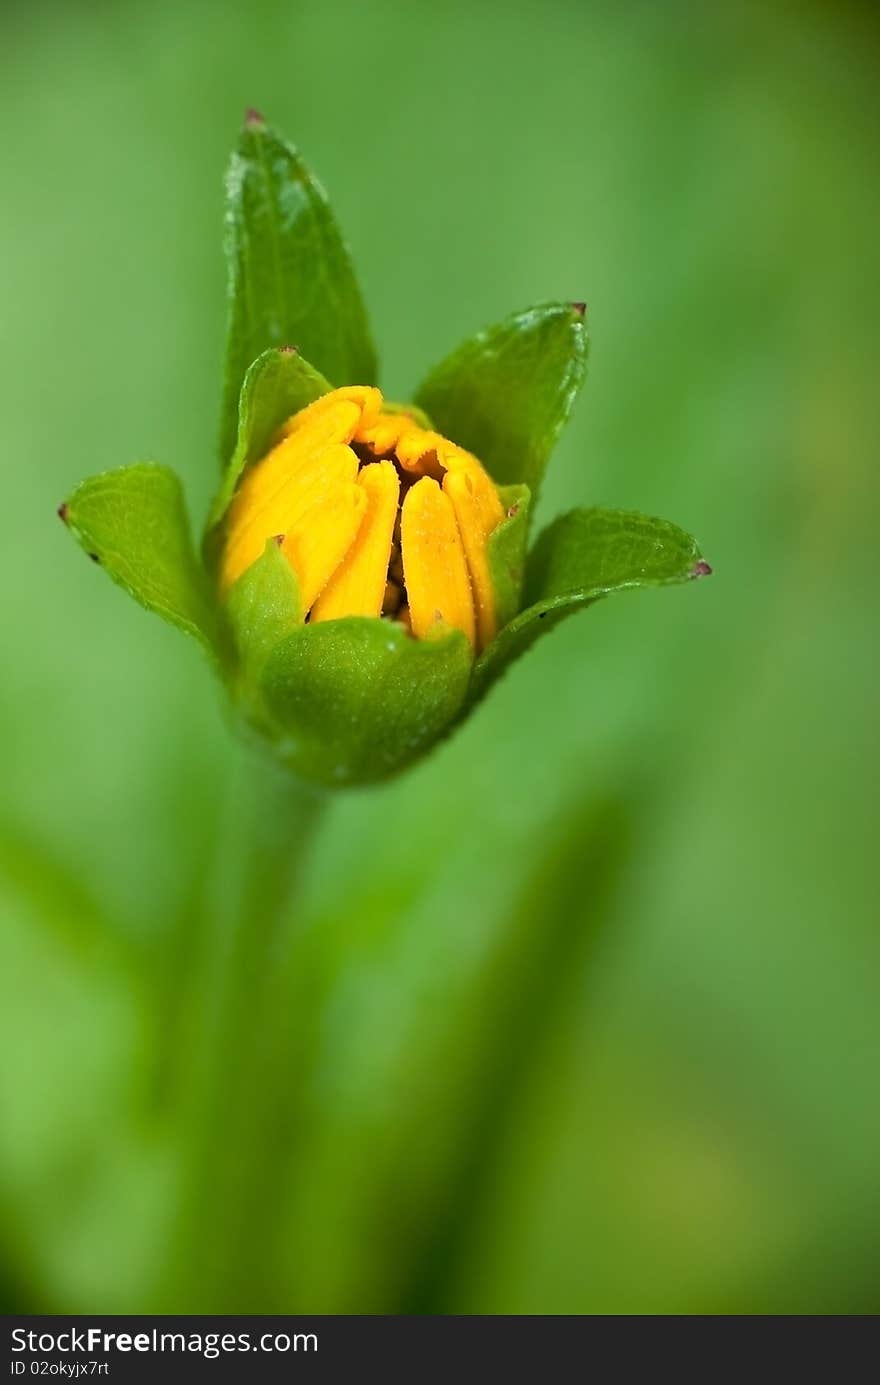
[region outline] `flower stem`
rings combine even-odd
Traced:
[[[290,1150],[268,1145],[277,1101],[291,1098],[292,1073],[278,1071],[276,1035],[279,1005],[286,1003],[277,983],[295,926],[293,908],[298,885],[326,807],[326,796],[270,765],[252,763],[244,792],[233,792],[230,817],[216,879],[206,946],[198,979],[203,992],[195,997],[196,1024],[183,1124],[188,1133],[185,1148],[180,1222],[174,1248],[177,1303],[166,1311],[226,1312],[255,1310],[276,1294],[263,1282],[272,1257],[269,1244],[273,1233],[264,1180],[283,1170]]]

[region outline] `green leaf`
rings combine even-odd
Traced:
[[[495,592],[497,617],[499,629],[508,623],[520,609],[527,547],[530,494],[527,486],[511,486],[500,489],[499,494],[506,513],[506,518],[489,537],[486,548],[489,567]]]
[[[676,525],[635,512],[593,508],[574,510],[551,523],[538,538],[528,561],[525,586],[526,608],[501,631],[475,664],[471,701],[478,699],[508,666],[560,620],[604,596],[627,589],[678,584],[712,572],[702,559],[696,541]]]
[[[275,539],[269,539],[262,556],[248,567],[232,586],[223,604],[224,632],[232,646],[229,652],[239,678],[246,683],[256,686],[267,659],[273,648],[302,622],[303,616],[298,583],[293,569],[281,552]]]
[[[221,520],[232,497],[241,474],[247,466],[259,460],[267,453],[278,430],[289,417],[331,390],[330,384],[292,347],[266,350],[248,368],[242,386],[238,404],[236,443],[208,521],[208,532]]]
[[[144,462],[97,475],[82,482],[58,512],[89,556],[141,604],[199,640],[209,648],[213,648],[213,614],[207,594],[205,576],[194,555],[180,480],[168,467]]]
[[[519,313],[469,339],[432,371],[416,393],[416,402],[430,414],[438,430],[478,456],[498,484],[526,484],[536,498],[550,453],[567,418],[585,374],[588,341],[582,304],[550,303]]]
[[[412,639],[398,622],[350,617],[307,625],[283,641],[271,654],[263,676],[264,701],[275,723],[276,750],[296,772],[310,779],[334,786],[383,780],[429,750],[451,724],[464,700],[472,666],[472,651],[463,633],[453,630],[428,640]]]
[[[221,450],[224,465],[234,449],[239,392],[248,365],[267,348],[296,345],[334,385],[375,383],[376,359],[364,307],[348,251],[322,188],[312,177],[297,151],[253,113],[249,113],[230,164],[227,180],[228,325]]]

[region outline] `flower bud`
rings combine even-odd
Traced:
[[[224,592],[263,554],[267,540],[274,538],[297,579],[301,619],[313,623],[353,616],[394,619],[422,640],[443,628],[460,630],[477,653],[490,643],[497,630],[497,601],[487,557],[487,540],[505,517],[497,489],[475,456],[420,423],[404,408],[385,409],[378,388],[353,386],[331,391],[285,421],[274,448],[245,474],[226,515],[220,581]]]
[[[501,493],[475,456],[429,427],[420,410],[385,404],[376,387],[349,386],[326,392],[282,423],[267,453],[245,470],[220,524],[216,581],[230,636],[230,660],[240,704],[250,722],[271,738],[298,772],[334,783],[384,777],[424,751],[453,722],[466,696],[473,659],[490,644],[506,611],[518,604],[522,557],[499,580],[493,571],[492,536],[507,525],[525,534],[520,509],[508,516]],[[272,633],[267,641],[265,611],[271,612]]]
[[[243,719],[295,773],[328,785],[379,781],[418,759],[469,712],[507,668],[558,621],[616,591],[685,582],[710,572],[693,539],[675,526],[631,511],[573,509],[554,520],[526,553],[529,506],[584,377],[588,352],[584,302],[545,302],[468,337],[421,381],[414,406],[391,405],[371,383],[333,388],[329,380],[376,379],[376,354],[353,265],[324,193],[295,149],[252,112],[245,121],[227,178],[228,331],[221,426],[222,485],[207,524],[201,563],[193,549],[180,480],[167,467],[144,462],[84,480],[59,509],[61,518],[91,558],[136,600],[200,642],[218,668]]]

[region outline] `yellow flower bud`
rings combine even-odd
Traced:
[[[378,389],[352,385],[328,393],[286,421],[272,450],[246,473],[227,512],[220,587],[225,591],[263,554],[267,540],[274,536],[297,577],[304,615],[315,623],[354,615],[398,619],[418,638],[427,638],[439,626],[459,628],[477,651],[486,647],[497,631],[496,600],[486,552],[487,540],[505,514],[494,484],[476,457],[425,426],[408,410],[384,405]]]

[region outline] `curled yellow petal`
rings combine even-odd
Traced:
[[[441,457],[444,474],[467,477],[467,488],[479,513],[486,537],[505,516],[496,487],[478,460],[471,454],[454,444],[447,443]]]
[[[367,499],[364,489],[355,482],[340,481],[329,484],[319,498],[301,514],[284,536],[281,549],[297,576],[303,609],[307,611],[327,585],[355,541],[366,511]]]
[[[268,537],[287,531],[305,505],[313,503],[317,461],[326,456],[326,449],[349,443],[360,425],[367,426],[377,417],[382,404],[382,394],[372,386],[351,386],[328,393],[298,412],[282,427],[280,440],[263,459],[244,474],[227,513],[227,539],[221,586],[228,587],[262,552]],[[358,465],[353,453],[347,454],[351,460],[349,479],[353,479]]]
[[[344,418],[347,422],[348,432],[333,440],[350,442],[357,429],[369,427],[379,415],[382,405],[382,394],[377,388],[369,386],[346,386],[322,396],[286,421],[281,430],[282,436],[288,436],[315,428],[320,429],[326,423]]]
[[[262,553],[267,539],[276,535],[287,534],[298,526],[304,514],[331,489],[339,483],[354,483],[359,461],[352,450],[344,443],[333,443],[316,452],[309,448],[299,449],[294,436],[274,450],[277,454],[284,447],[291,449],[283,479],[267,493],[263,486],[262,469],[274,454],[258,465],[246,479],[250,482],[247,503],[239,504],[242,492],[238,494],[230,510],[230,522],[222,569],[222,586],[227,589]]]
[[[412,417],[400,412],[381,413],[375,420],[362,420],[356,432],[354,440],[369,447],[375,456],[384,457],[394,450],[402,433],[414,427]]]
[[[464,449],[433,431],[414,426],[402,433],[396,445],[396,454],[402,467],[415,474],[432,476],[442,481],[443,490],[452,502],[468,565],[476,609],[478,644],[481,649],[491,641],[497,631],[495,595],[486,550],[488,537],[503,519],[503,509],[496,488],[478,460]]]
[[[246,473],[239,486],[229,511],[229,523],[234,526],[241,514],[251,517],[265,506],[270,505],[280,489],[287,485],[303,464],[307,464],[318,453],[330,445],[346,444],[351,440],[361,414],[357,403],[327,395],[294,417],[297,426],[284,434],[278,444],[255,466]]]
[[[357,476],[357,485],[363,490],[366,501],[366,511],[355,540],[312,610],[310,619],[314,621],[334,619],[350,615],[377,617],[382,613],[395,522],[397,514],[400,484],[396,469],[390,460],[365,465]]]
[[[429,475],[438,480],[442,479],[444,469],[441,456],[445,448],[453,446],[441,434],[412,425],[401,433],[395,449],[398,461],[404,470],[419,476]]]
[[[463,631],[471,644],[475,643],[474,607],[467,565],[452,503],[432,477],[423,477],[410,488],[403,502],[401,516],[401,539],[404,577],[413,632],[422,639],[441,621]]]
[[[429,475],[440,481],[450,472],[466,474],[471,480],[471,489],[488,523],[494,515],[493,527],[503,519],[503,511],[495,486],[479,461],[471,453],[435,432],[414,425],[403,431],[396,445],[396,456],[402,468],[418,476]]]
[[[476,611],[476,619],[479,648],[486,648],[497,632],[495,593],[487,556],[487,539],[503,518],[503,510],[494,486],[482,487],[468,470],[448,470],[444,478],[443,491],[452,503],[470,575]]]

